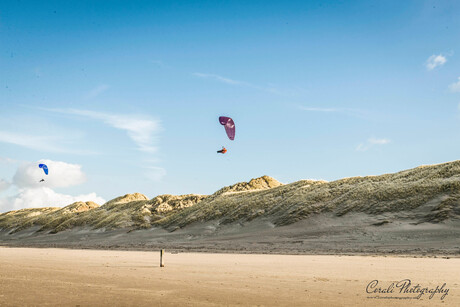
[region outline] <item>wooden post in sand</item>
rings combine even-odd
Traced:
[[[160,267],[164,267],[164,262],[163,258],[164,254],[164,249],[161,249],[160,252]]]

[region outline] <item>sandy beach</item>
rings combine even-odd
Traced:
[[[186,253],[171,254],[166,251],[164,268],[159,268],[159,252],[22,248],[2,248],[0,250],[0,306],[26,306],[37,305],[58,306],[190,306],[239,305],[290,306],[389,306],[456,306],[460,306],[460,258],[427,258],[368,256],[282,255]],[[391,283],[406,280],[411,279],[411,289],[418,284],[422,288],[435,289],[443,286],[443,293],[436,293],[430,300],[428,292],[415,299],[421,293],[401,293],[398,287],[393,288],[393,293],[369,293],[379,288],[388,289]],[[378,285],[367,286],[374,280],[378,280]]]

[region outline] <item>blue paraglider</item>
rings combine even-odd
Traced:
[[[48,169],[47,165],[43,164],[39,164],[39,166],[38,164],[39,168],[43,169],[44,172],[47,176],[48,174]],[[42,179],[38,182],[43,182],[46,180]]]
[[[43,164],[39,164],[39,168],[42,168],[45,174],[48,175],[48,169],[47,165]]]

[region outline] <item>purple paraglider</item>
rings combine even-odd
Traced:
[[[235,125],[233,120],[229,117],[221,116],[219,119],[220,124],[224,126],[228,137],[230,140],[234,140],[235,136]]]

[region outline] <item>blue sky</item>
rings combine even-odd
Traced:
[[[376,175],[428,164],[457,160],[460,155],[460,17],[460,3],[451,1],[220,1],[2,1],[0,7],[0,211],[31,205],[23,196],[41,199],[32,205],[55,205],[80,196],[107,200],[126,193],[140,192],[152,197],[161,194],[211,193],[223,186],[267,174],[285,183],[308,178],[331,180],[353,176]],[[67,176],[67,185],[56,184],[64,178],[55,177],[48,186],[31,186],[20,180],[38,160],[61,162],[60,176]],[[236,123],[236,141],[228,141],[217,119],[220,115],[231,116]],[[215,153],[223,144],[230,150],[224,156]]]

